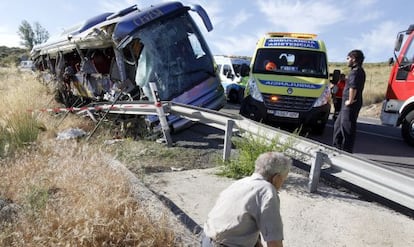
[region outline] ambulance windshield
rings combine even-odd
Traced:
[[[253,68],[253,73],[279,74],[286,75],[290,75],[310,77],[324,78],[328,77],[326,56],[324,52],[292,49],[258,49]]]

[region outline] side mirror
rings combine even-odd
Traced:
[[[332,84],[336,84],[339,80],[341,72],[340,70],[334,70],[334,71],[331,75],[330,73],[331,79],[330,81]]]
[[[213,31],[213,26],[209,17],[207,13],[200,5],[196,4],[191,4],[193,5],[189,5],[190,9],[198,14],[202,20],[208,32],[210,32],[212,29]]]
[[[394,48],[395,52],[398,52],[401,48],[404,37],[404,34],[400,33],[399,33],[396,40],[395,46]]]
[[[388,65],[392,66],[393,64],[394,66],[394,58],[392,57],[390,57],[388,61]]]

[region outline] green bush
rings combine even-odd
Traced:
[[[229,161],[222,162],[223,165],[221,166],[218,174],[224,176],[237,179],[247,176],[251,175],[254,171],[255,161],[259,155],[265,152],[274,151],[285,153],[292,145],[292,141],[288,141],[287,143],[281,144],[279,137],[276,137],[271,140],[270,141],[261,137],[257,137],[249,134],[241,138],[234,138],[233,141],[237,151],[236,154],[232,155]]]
[[[40,211],[44,209],[45,209],[47,203],[49,199],[49,196],[48,189],[34,186],[30,190],[26,196],[27,203],[29,212],[32,214],[35,214]]]

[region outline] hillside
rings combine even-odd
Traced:
[[[28,59],[29,55],[29,51],[26,50],[21,48],[15,47],[11,48],[4,46],[0,46],[0,67],[7,67],[15,65],[18,65],[21,60],[25,60]]]

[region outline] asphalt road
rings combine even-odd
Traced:
[[[387,126],[382,126],[377,119],[363,118],[362,116],[358,121],[356,142],[354,149],[354,155],[363,157],[377,162],[383,164],[384,167],[414,177],[414,148],[406,144],[401,137],[400,129]],[[323,136],[317,136],[311,135],[309,138],[331,146],[332,141],[333,123],[331,120],[327,126]]]
[[[354,155],[363,157],[380,163],[383,167],[414,177],[414,147],[410,146],[403,141],[399,128],[390,127],[381,125],[379,119],[359,117],[358,121],[356,142],[354,149]],[[328,145],[332,144],[333,123],[330,119],[323,134],[319,136],[310,134],[308,138]],[[238,114],[239,105],[232,104],[228,104],[220,111],[222,111],[234,114]]]

